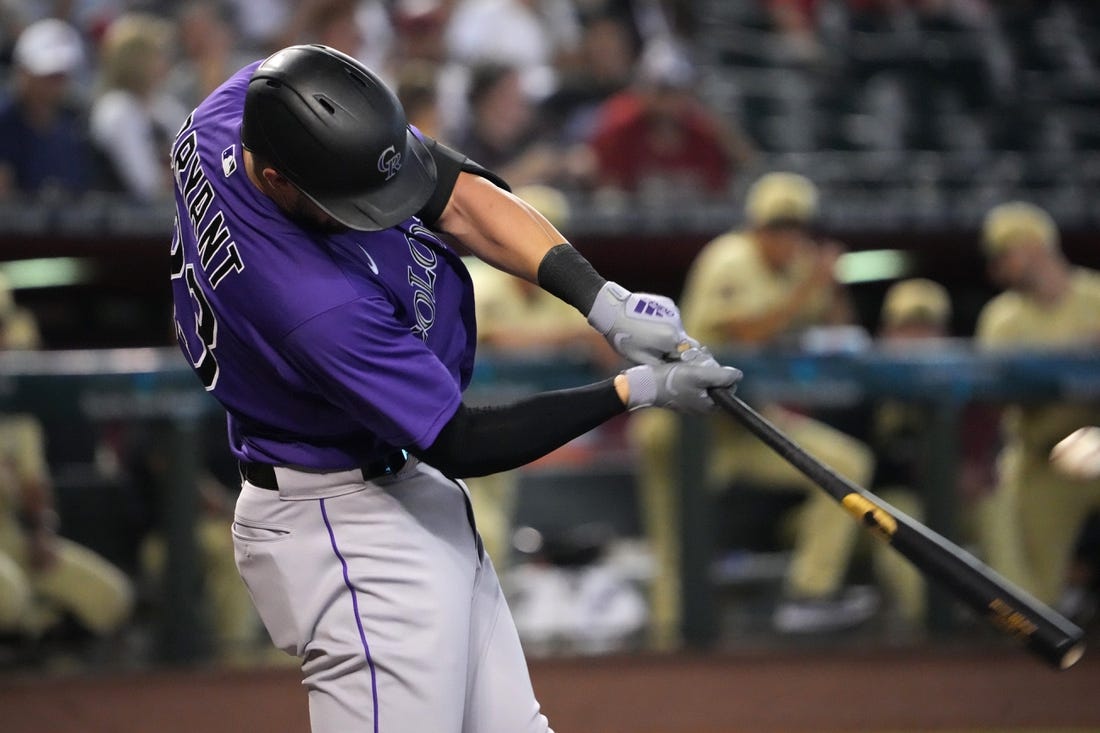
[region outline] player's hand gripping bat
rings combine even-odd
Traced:
[[[727,390],[714,388],[707,391],[718,406],[741,423],[841,504],[875,535],[889,543],[923,573],[943,585],[959,600],[1000,631],[1024,642],[1028,649],[1056,668],[1067,669],[1077,662],[1084,653],[1083,630],[1062,616],[1015,586],[967,552],[922,524],[899,512],[873,494],[840,476],[796,444],[769,421]]]

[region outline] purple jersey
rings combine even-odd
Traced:
[[[257,62],[238,72],[196,108],[179,133],[171,151],[177,215],[171,249],[176,331],[181,348],[204,384],[228,411],[231,449],[239,459],[323,470],[340,470],[357,466],[399,447],[428,447],[457,409],[472,370],[476,337],[469,275],[458,256],[414,218],[386,231],[323,234],[301,229],[251,183],[242,164],[240,131],[246,88]]]

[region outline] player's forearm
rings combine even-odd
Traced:
[[[539,265],[550,249],[566,241],[563,235],[540,213],[521,199],[479,176],[464,173],[459,175],[447,206],[433,227],[456,238],[477,257],[505,271],[531,282],[536,282]]]
[[[807,304],[817,292],[816,286],[810,281],[803,286],[797,287],[792,292],[791,296],[769,309],[749,316],[732,316],[724,322],[722,329],[732,341],[750,344],[763,344],[771,341],[788,331],[806,307]]]
[[[485,475],[519,467],[545,455],[624,411],[629,396],[625,379],[620,376],[614,380],[609,379],[584,387],[540,393],[510,404],[483,408],[473,408],[462,405],[428,449],[412,449],[415,455],[450,476],[458,478]]]
[[[786,331],[790,326],[796,311],[790,311],[785,305],[760,314],[747,317],[735,316],[727,319],[722,323],[721,328],[731,342],[741,344],[758,345],[768,343]]]

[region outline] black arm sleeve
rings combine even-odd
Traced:
[[[599,292],[607,281],[598,273],[583,255],[567,242],[555,246],[549,250],[540,262],[537,273],[537,280],[540,287],[565,302],[573,306],[584,315],[588,315]]]
[[[416,215],[429,227],[439,219],[449,201],[460,172],[471,173],[485,178],[504,190],[511,191],[507,183],[500,177],[458,152],[425,135],[423,140],[435,163],[436,169],[436,185],[432,195]]]
[[[410,449],[414,455],[454,478],[486,475],[519,467],[544,455],[626,410],[615,390],[612,379],[608,379],[588,386],[540,393],[507,405],[478,408],[462,405],[441,431],[432,445],[424,450]]]

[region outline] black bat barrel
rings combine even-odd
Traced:
[[[923,573],[945,587],[951,594],[1002,633],[1024,641],[1028,649],[1054,667],[1065,670],[1076,663],[1084,653],[1083,630],[1055,611],[1015,586],[969,553],[917,521],[899,512],[873,494],[836,473],[800,447],[769,421],[727,390],[711,389],[708,393],[719,407],[743,424],[760,439],[840,503],[873,533],[889,543]]]

